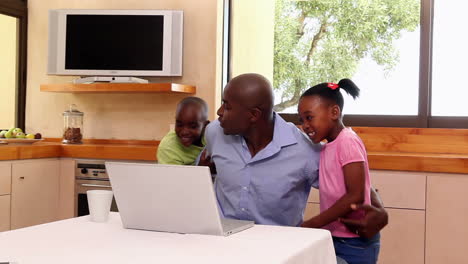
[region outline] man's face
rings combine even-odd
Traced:
[[[242,105],[239,101],[240,101],[239,96],[235,94],[236,90],[228,84],[224,90],[223,95],[223,102],[221,106],[217,111],[218,119],[223,130],[225,135],[242,135],[248,130],[250,126],[250,122],[249,120],[250,114],[246,106]]]
[[[175,131],[182,144],[187,147],[200,140],[202,135],[202,133],[206,120],[202,120],[202,110],[200,106],[194,105],[186,105],[179,111],[176,117]]]

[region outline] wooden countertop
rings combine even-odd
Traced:
[[[354,129],[362,139],[368,150],[369,165],[371,169],[430,172],[451,173],[461,173],[468,174],[468,130],[428,129],[382,128],[367,128],[359,127]],[[29,159],[59,157],[109,159],[135,160],[156,161],[156,152],[159,141],[121,140],[85,140],[85,144],[75,145],[65,145],[60,143],[60,139],[47,139],[46,142],[39,142],[29,146],[0,146],[0,160],[6,160]]]
[[[383,170],[408,171],[430,172],[449,173],[461,173],[468,174],[468,155],[442,154],[414,153],[388,152],[368,152],[368,158],[370,169]]]
[[[0,146],[0,160],[10,160],[27,159],[48,158],[59,157],[82,158],[108,159],[135,160],[156,161],[156,153],[158,142],[154,141],[156,143],[150,144],[130,144],[96,143],[87,143],[76,145],[67,145],[56,142],[39,142],[32,145],[24,146]]]

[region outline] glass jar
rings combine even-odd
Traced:
[[[83,112],[81,112],[76,109],[76,105],[71,104],[69,110],[63,112],[64,120],[64,127],[63,138],[62,143],[67,144],[82,144],[83,122]]]

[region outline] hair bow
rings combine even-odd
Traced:
[[[339,86],[339,85],[335,83],[328,83],[327,85],[330,89],[334,90],[340,87]]]

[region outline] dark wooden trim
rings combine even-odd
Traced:
[[[382,127],[420,127],[421,118],[417,116],[402,116],[380,115],[345,115],[343,119],[344,124],[348,126],[361,126]]]
[[[25,10],[26,14],[20,21],[20,30],[19,49],[18,82],[17,105],[17,126],[25,130],[25,120],[26,104],[26,100],[27,86],[26,88],[27,76],[27,24],[28,26],[27,10]]]
[[[428,121],[429,127],[434,128],[451,128],[464,129],[468,128],[468,117],[447,117],[437,116],[433,116],[428,119]]]
[[[343,122],[348,126],[356,126],[387,127],[418,127],[419,120],[419,116],[391,116],[369,115],[345,115],[343,118]],[[299,124],[299,119],[297,114],[281,114],[279,115],[288,122],[291,122],[295,124]]]
[[[420,52],[419,75],[418,117],[418,122],[415,127],[428,127],[428,119],[431,115],[431,110],[432,64],[432,50],[433,8],[432,0],[421,0],[420,25],[421,25],[420,36]]]
[[[231,76],[230,71],[231,70],[230,63],[230,50],[231,44],[230,46],[231,34],[231,0],[223,0],[223,37],[222,43],[223,41],[222,50],[222,70],[221,91],[230,79]]]
[[[27,1],[25,0],[1,0],[0,3],[0,13],[11,16],[16,16],[14,17],[20,16],[24,14],[27,14]]]
[[[231,36],[232,32],[231,28],[232,28],[231,24],[232,20],[232,0],[227,0],[228,4],[227,11],[228,18],[227,19],[228,24],[227,41],[227,57],[228,55],[227,62],[227,81],[230,81],[232,77],[232,63],[231,59],[232,47],[232,38]]]
[[[344,115],[343,121],[347,126],[370,127],[395,127],[418,128],[420,120],[417,116],[390,116],[368,115]],[[468,129],[468,117],[462,117],[435,116],[431,117],[428,117],[428,128],[443,128]],[[291,122],[295,124],[299,124],[299,119],[297,114],[280,114],[287,122]]]
[[[25,118],[26,96],[26,85],[27,63],[27,25],[28,21],[27,16],[27,0],[0,0],[0,14],[16,17],[18,20],[18,45],[17,78],[16,105],[16,122],[15,126],[20,128],[25,129]]]
[[[298,114],[284,113],[279,113],[279,114],[285,121],[293,123],[297,125],[299,125],[299,118]]]

